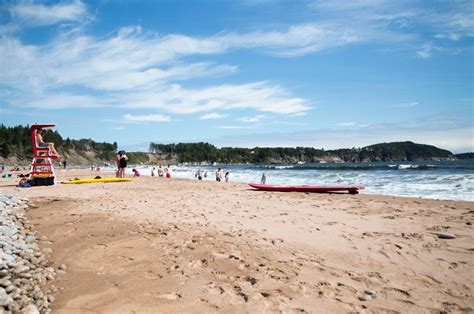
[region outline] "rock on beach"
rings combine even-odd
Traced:
[[[56,276],[56,272],[40,250],[37,244],[37,237],[31,225],[30,226],[25,215],[25,210],[29,210],[28,201],[29,200],[12,195],[0,195],[0,309],[0,313],[6,312],[35,314],[38,313],[50,313],[49,305],[49,301],[53,301],[54,297],[45,293],[41,288],[42,283],[52,279]]]

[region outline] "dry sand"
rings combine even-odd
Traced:
[[[14,193],[31,199],[38,207],[29,211],[28,215],[40,236],[47,236],[50,241],[42,241],[41,246],[53,248],[51,259],[56,266],[67,264],[67,272],[52,283],[60,288],[52,308],[54,313],[115,313],[224,312],[228,313],[289,312],[472,312],[474,307],[474,245],[472,228],[474,203],[365,195],[280,193],[255,191],[243,184],[209,182],[141,177],[130,183],[63,185],[19,189],[13,186],[17,179],[1,179],[0,186],[2,193]],[[92,177],[98,174],[85,171],[67,171],[58,173],[61,179]],[[359,300],[367,289],[375,291],[377,296],[368,302]],[[446,231],[455,235],[456,239],[439,239],[435,233]]]

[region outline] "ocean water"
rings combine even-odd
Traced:
[[[222,168],[223,173],[230,171],[230,181],[247,183],[254,182],[259,183],[262,173],[266,174],[267,184],[278,185],[298,185],[365,186],[364,194],[376,194],[436,199],[474,201],[474,160],[459,160],[461,161],[425,162],[385,162],[363,163],[315,163],[275,165],[217,165]],[[172,174],[174,178],[195,179],[195,173],[200,169],[207,172],[208,176],[204,180],[215,180],[214,174],[218,166],[196,166],[172,165]],[[153,166],[136,166],[143,175],[150,175]],[[131,174],[131,166],[127,172]]]

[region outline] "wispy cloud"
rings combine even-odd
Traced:
[[[222,114],[213,112],[213,113],[206,114],[199,117],[200,120],[207,120],[220,119],[224,118],[228,116],[227,114]]]
[[[237,119],[240,121],[246,123],[254,123],[259,122],[265,118],[267,117],[264,115],[255,115],[257,116],[249,117],[244,117]]]
[[[231,46],[240,47],[237,39],[229,39],[229,34],[203,38],[196,38],[179,35],[168,35],[161,37],[151,34],[143,34],[141,27],[122,28],[115,36],[99,39],[84,35],[72,34],[65,35],[46,45],[39,46],[25,45],[15,37],[7,36],[0,38],[0,55],[10,62],[0,64],[0,83],[9,88],[9,96],[5,102],[13,107],[37,107],[45,109],[93,107],[105,106],[158,109],[177,114],[185,114],[234,109],[252,109],[257,111],[290,114],[304,112],[310,108],[306,100],[292,96],[284,87],[264,81],[235,85],[230,84],[204,87],[197,89],[184,88],[182,81],[237,72],[237,66],[209,62],[185,63],[183,57],[195,55],[207,55],[225,53]],[[83,93],[62,91],[59,95],[57,91],[70,89],[80,87]]]
[[[171,117],[163,115],[159,114],[141,115],[137,115],[125,114],[123,117],[124,121],[129,122],[169,122]]]
[[[67,3],[60,3],[53,5],[37,4],[29,2],[21,2],[17,4],[9,6],[9,9],[12,19],[19,22],[24,25],[37,26],[53,25],[62,22],[77,22],[82,21],[87,18],[88,14],[87,8],[85,4],[78,0]]]
[[[460,51],[456,46],[446,44],[445,40],[458,41],[463,38],[474,37],[474,23],[472,1],[463,1],[465,0],[447,2],[441,5],[426,5],[426,1],[420,0],[402,0],[398,1],[378,0],[363,0],[353,1],[335,0],[329,1],[317,0],[310,3],[310,7],[324,16],[324,20],[329,20],[335,23],[342,23],[348,20],[353,21],[353,26],[359,33],[366,34],[376,33],[383,34],[389,38],[401,38],[407,48],[415,52],[419,58],[429,58],[435,53],[450,53]]]
[[[338,123],[337,126],[347,128],[358,128],[367,127],[368,125],[369,124],[365,124],[354,122],[344,122],[342,123]]]
[[[399,104],[391,105],[388,107],[403,108],[411,108],[419,105],[419,102],[409,102],[407,103],[403,103]]]
[[[243,126],[227,125],[220,125],[222,126],[218,126],[215,128],[222,129],[244,129],[248,127]]]

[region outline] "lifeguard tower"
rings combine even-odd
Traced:
[[[56,177],[54,167],[52,160],[60,157],[58,156],[52,155],[50,149],[47,147],[39,147],[37,141],[37,137],[36,137],[38,130],[43,129],[51,129],[56,126],[53,124],[34,124],[31,128],[32,147],[33,153],[33,157],[31,165],[30,175],[30,179],[33,179],[35,181],[35,185],[52,185],[56,183]]]

